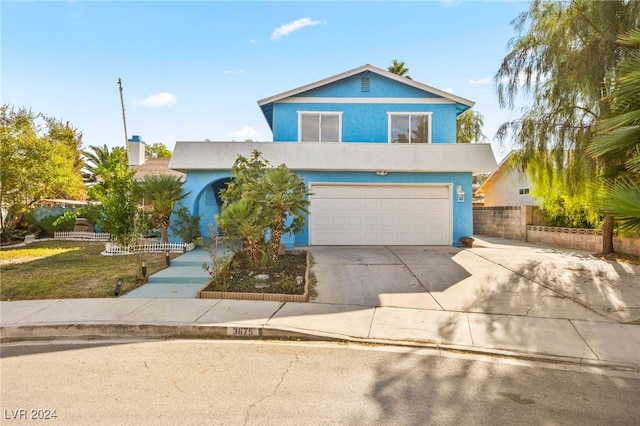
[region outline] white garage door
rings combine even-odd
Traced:
[[[450,185],[401,185],[311,184],[309,228],[311,245],[452,245],[452,227],[450,189]]]

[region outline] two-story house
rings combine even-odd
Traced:
[[[369,65],[364,66],[258,101],[260,107],[273,133],[273,142],[176,142],[170,168],[186,173],[185,190],[191,194],[183,201],[194,214],[200,215],[204,235],[208,235],[208,223],[214,223],[220,207],[218,192],[229,180],[231,167],[239,154],[249,157],[253,150],[258,150],[275,166],[284,163],[303,178],[310,191],[310,213],[305,230],[282,240],[287,246],[332,245],[457,245],[460,237],[472,235],[472,173],[490,172],[496,168],[495,158],[489,144],[456,144],[456,117],[474,105],[472,101]]]

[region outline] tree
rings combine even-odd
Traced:
[[[411,77],[407,74],[409,70],[409,69],[405,67],[405,63],[401,62],[396,59],[392,60],[392,65],[388,66],[388,71],[392,73],[397,75],[407,77],[405,78],[411,79]]]
[[[255,149],[249,159],[239,155],[235,162],[231,172],[233,179],[220,193],[223,203],[222,210],[217,219],[219,226],[226,235],[243,239],[243,249],[254,264],[260,260],[260,250],[263,245],[267,228],[272,232],[268,252],[269,261],[277,261],[282,235],[288,232],[298,232],[304,227],[308,203],[306,187],[301,179],[283,164],[275,168],[269,167],[269,162]],[[291,220],[287,225],[287,219],[290,215]]]
[[[98,180],[98,176],[96,173],[98,166],[102,166],[107,169],[110,156],[110,151],[108,146],[105,144],[101,147],[90,145],[88,150],[82,151],[83,161],[83,173],[82,173],[84,184],[90,185],[95,184]]]
[[[37,114],[23,108],[15,109],[3,104],[0,108],[0,158],[2,162],[0,169],[0,205],[6,210],[6,214],[0,214],[0,226],[3,240],[8,241],[17,222],[30,208],[35,202],[47,198],[66,198],[81,199],[86,196],[79,171],[76,148],[79,135],[70,125],[62,125],[59,121],[41,114]]]
[[[225,206],[220,213],[217,218],[218,225],[225,235],[233,239],[240,239],[242,242],[242,249],[253,265],[259,265],[261,246],[263,242],[266,223],[255,205],[245,198],[235,201]]]
[[[597,131],[587,150],[588,154],[596,158],[606,155],[614,155],[625,160],[622,166],[606,175],[605,192],[599,199],[599,207],[606,214],[610,214],[617,220],[619,229],[640,234],[640,96],[640,29],[636,29],[620,37],[620,43],[633,49],[632,53],[620,64],[613,92],[608,99],[611,103],[611,116],[598,122],[596,127]]]
[[[271,231],[268,253],[269,259],[275,262],[278,257],[282,235],[289,232],[296,233],[303,229],[306,219],[305,214],[308,214],[308,208],[309,202],[306,198],[308,194],[306,187],[302,179],[296,174],[292,172],[283,164],[276,168],[268,169],[264,171],[258,180],[250,182],[247,186],[245,195],[246,199],[259,206],[259,211],[264,212]],[[285,224],[288,216],[293,217],[289,224]]]
[[[122,246],[128,246],[134,238],[136,229],[135,224],[136,213],[137,213],[135,172],[129,167],[126,149],[117,146],[110,154],[106,163],[97,166],[95,172],[102,179],[88,190],[92,200],[98,202],[95,206],[97,224],[112,236],[116,243]]]
[[[516,110],[518,101],[525,101],[524,114],[520,118],[503,124],[496,135],[502,141],[512,138],[522,151],[522,166],[527,166],[535,186],[544,181],[552,181],[565,198],[585,197],[589,208],[594,208],[595,192],[590,184],[595,181],[603,168],[620,161],[612,156],[603,156],[595,160],[587,155],[585,150],[593,137],[593,126],[597,120],[609,117],[609,104],[603,98],[611,93],[617,66],[627,53],[615,40],[616,35],[638,26],[640,18],[640,2],[626,1],[593,2],[588,0],[575,0],[563,2],[544,0],[533,0],[528,9],[512,22],[518,34],[510,43],[510,49],[494,78],[500,106]],[[605,228],[605,240],[612,238],[612,229]]]
[[[183,193],[183,187],[184,181],[179,177],[168,175],[154,175],[146,177],[138,183],[138,188],[141,198],[145,201],[145,205],[150,205],[161,232],[161,237],[164,242],[168,243],[168,232],[171,215],[177,202],[184,198],[188,193]]]
[[[469,143],[486,142],[486,137],[482,131],[484,124],[484,118],[482,114],[473,110],[469,109],[457,117],[457,143]]]
[[[171,158],[172,154],[170,150],[162,143],[158,142],[146,147],[145,152],[145,159],[164,158]]]

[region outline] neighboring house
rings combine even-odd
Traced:
[[[169,175],[179,177],[185,177],[184,173],[175,170],[169,169],[170,158],[160,158],[146,159],[146,143],[137,135],[133,135],[128,141],[128,152],[129,164],[135,171],[135,180],[143,180],[146,176],[157,175]]]
[[[273,142],[176,142],[170,168],[186,173],[185,191],[191,192],[183,201],[201,220],[203,235],[208,235],[208,223],[214,223],[220,208],[219,190],[229,181],[230,169],[239,154],[247,157],[257,149],[274,166],[284,163],[302,177],[310,190],[310,214],[304,231],[282,239],[287,246],[332,245],[459,245],[458,238],[473,235],[472,206],[472,173],[486,173],[495,169],[496,163],[490,144],[456,144],[456,117],[474,105],[469,100],[369,65],[363,66],[262,100],[257,102],[273,132]]]
[[[535,199],[531,194],[532,188],[531,181],[526,172],[517,167],[514,163],[516,152],[512,151],[477,189],[475,194],[480,198],[484,197],[484,206],[509,206],[532,205],[536,204]]]

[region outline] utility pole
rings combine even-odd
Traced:
[[[125,148],[128,154],[129,151],[128,148],[128,137],[127,130],[125,113],[125,109],[123,97],[123,91],[121,79],[119,77],[118,82],[122,111],[123,122],[124,126],[125,144]]]

